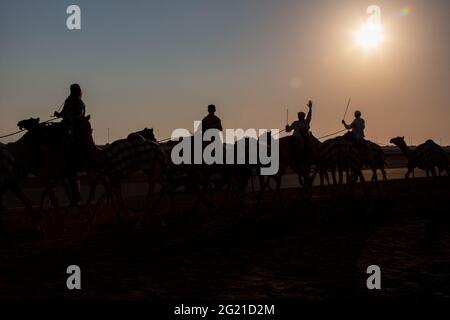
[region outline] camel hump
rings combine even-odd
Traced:
[[[436,143],[431,139],[428,139],[425,143],[425,145],[429,147],[432,151],[433,150],[441,152],[445,150],[438,144]]]
[[[127,140],[132,144],[134,145],[136,144],[140,144],[146,140],[140,133],[134,132],[136,133],[132,133],[127,136]]]

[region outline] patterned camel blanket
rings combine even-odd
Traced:
[[[116,174],[126,175],[139,170],[146,170],[151,168],[155,163],[155,161],[160,161],[165,163],[165,156],[157,143],[147,140],[136,140],[122,139],[116,141],[109,145],[103,150],[108,164],[108,170],[109,170]]]

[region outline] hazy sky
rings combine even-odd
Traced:
[[[16,121],[32,116],[47,119],[67,97],[70,83],[79,82],[84,90],[84,99],[93,123],[96,143],[105,143],[109,127],[111,141],[144,127],[153,127],[159,131],[159,138],[167,138],[174,128],[186,128],[192,131],[193,121],[202,118],[209,103],[215,103],[225,128],[284,128],[287,108],[292,122],[310,97],[315,103],[312,126],[313,134],[319,136],[341,129],[341,122],[348,96],[353,99],[346,119],[350,120],[355,108],[360,109],[367,124],[367,135],[375,141],[386,143],[391,136],[402,135],[412,138],[415,144],[429,138],[450,145],[450,42],[450,0],[395,1],[229,0],[163,0],[159,1],[63,0],[0,0],[0,135],[16,130]],[[356,46],[353,33],[367,18],[365,10],[371,3],[380,6],[385,40],[378,48],[367,52]],[[82,31],[69,31],[66,27],[66,7],[74,3],[81,7]]]

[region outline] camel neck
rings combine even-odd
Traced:
[[[404,142],[400,144],[399,143],[399,147],[400,149],[407,158],[410,158],[411,156],[411,151],[409,147],[407,146],[405,142]]]

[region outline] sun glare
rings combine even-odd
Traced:
[[[371,49],[375,48],[379,46],[383,39],[383,35],[382,31],[381,26],[369,23],[362,25],[362,27],[355,33],[355,37],[357,45],[362,47],[365,49]]]

